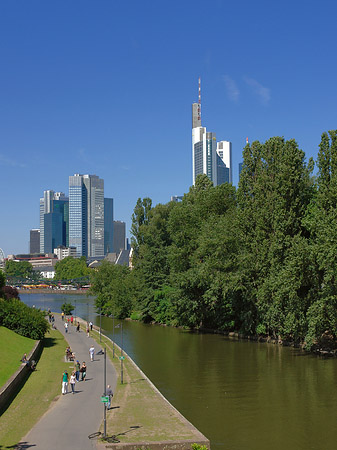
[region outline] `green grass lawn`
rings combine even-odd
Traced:
[[[11,448],[17,444],[22,437],[26,435],[39,419],[48,409],[52,401],[56,399],[60,394],[60,374],[69,366],[69,362],[64,362],[64,350],[67,344],[61,333],[56,330],[50,330],[44,339],[44,347],[39,361],[37,365],[36,371],[32,372],[25,384],[6,411],[2,415],[0,421],[0,449]],[[2,364],[3,369],[7,364]]]
[[[0,387],[4,385],[7,381],[19,368],[21,363],[20,361],[24,353],[28,355],[33,348],[35,344],[34,340],[20,335],[0,325],[0,341],[2,344],[0,347],[0,360],[2,363],[0,374]]]

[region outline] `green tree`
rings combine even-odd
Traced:
[[[9,277],[14,277],[28,279],[30,278],[34,280],[35,276],[32,265],[29,262],[25,261],[19,261],[7,260],[6,263],[5,268],[6,276]]]
[[[334,340],[337,336],[337,237],[336,233],[337,221],[337,129],[322,134],[318,156],[317,194],[309,209],[306,222],[311,233],[317,266],[318,288],[317,296],[308,311],[308,332],[306,338],[306,343],[309,348],[319,341],[323,335],[331,335]]]
[[[138,199],[132,215],[131,234],[131,243],[134,250],[134,258],[136,259],[138,255],[139,250],[139,246],[143,243],[142,226],[147,224],[149,220],[149,214],[151,210],[152,206],[152,200],[147,197],[143,199],[139,198]]]
[[[64,302],[61,306],[61,311],[66,315],[71,315],[74,309],[74,306],[69,302]]]
[[[96,306],[97,310],[101,310],[103,314],[110,315],[123,319],[130,316],[132,309],[132,288],[129,281],[130,269],[126,266],[116,265],[104,260],[97,270],[92,272],[91,277],[91,285],[90,292],[96,296]]]
[[[89,276],[91,272],[91,269],[87,267],[85,255],[80,258],[76,258],[69,256],[60,261],[57,262],[55,266],[55,279],[60,280],[71,280],[83,277]]]
[[[303,332],[306,312],[314,289],[315,279],[312,272],[313,267],[306,241],[308,234],[303,222],[308,206],[314,194],[312,175],[313,162],[305,163],[305,155],[294,140],[285,141],[282,137],[274,137],[262,144],[258,141],[246,146],[243,153],[244,161],[238,191],[238,227],[242,244],[242,261],[239,273],[241,283],[245,290],[242,294],[241,302],[241,329],[245,332],[254,333],[258,330],[265,330],[267,334],[284,337],[300,338]],[[295,281],[291,273],[301,273],[301,268],[306,270],[292,286],[288,279]],[[310,262],[307,266],[303,261]]]

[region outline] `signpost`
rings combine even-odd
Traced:
[[[109,399],[109,396],[102,396],[101,398],[101,402],[106,403],[108,403]]]

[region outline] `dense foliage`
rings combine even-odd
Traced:
[[[74,306],[69,302],[64,302],[61,306],[61,311],[66,315],[71,315],[74,309]]]
[[[12,277],[28,279],[31,278],[31,279],[35,279],[37,275],[36,274],[33,269],[33,266],[27,261],[19,261],[7,260],[5,266],[5,272],[7,277]]]
[[[86,277],[90,274],[90,270],[92,270],[87,267],[85,255],[80,258],[76,258],[69,256],[57,262],[55,266],[55,280],[71,280]]]
[[[268,336],[281,340],[305,341],[309,349],[325,336],[337,340],[337,130],[322,135],[317,164],[317,176],[313,176],[314,161],[305,162],[305,155],[294,140],[275,137],[263,143],[257,141],[247,145],[243,152],[243,165],[238,189],[228,184],[214,187],[205,175],[197,177],[196,182],[179,203],[172,202],[153,207],[150,199],[138,199],[132,218],[133,271],[104,263],[93,278],[93,289],[97,296],[97,305],[106,313],[124,317],[136,312],[143,320],[199,328],[210,328],[225,331],[237,331],[245,334]]]
[[[30,308],[18,299],[17,298],[13,298],[6,300],[0,298],[0,325],[12,330],[17,333],[23,336],[38,340],[42,339],[48,329],[48,324],[44,316],[43,312],[34,308]]]

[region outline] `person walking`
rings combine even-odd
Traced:
[[[94,361],[94,357],[95,349],[93,345],[92,345],[89,350],[90,357],[91,361]]]
[[[85,381],[86,376],[86,372],[87,368],[85,362],[83,362],[81,368],[80,367],[81,377],[81,381]]]
[[[78,321],[77,324],[76,331],[79,332],[80,332],[80,324]]]
[[[90,327],[90,331],[92,331],[93,325],[94,324],[90,321],[89,325]]]
[[[68,381],[69,379],[68,374],[66,369],[63,373],[62,380],[62,395],[65,395],[68,391]]]
[[[75,371],[76,379],[77,383],[79,381],[80,369],[80,364],[78,360],[77,359],[75,366]]]
[[[71,320],[71,325],[73,325],[73,316],[71,316],[70,322]]]
[[[89,337],[90,336],[89,331],[89,324],[87,324],[86,333],[87,331],[87,337]]]
[[[75,373],[77,372],[73,371],[70,378],[70,382],[69,380],[71,386],[72,392],[73,395],[75,392],[75,387],[76,377]]]
[[[106,391],[106,396],[108,396],[107,410],[108,409],[110,409],[111,404],[111,400],[113,396],[113,392],[110,385],[108,385]]]
[[[63,322],[64,320],[64,312],[62,310],[61,316]]]

